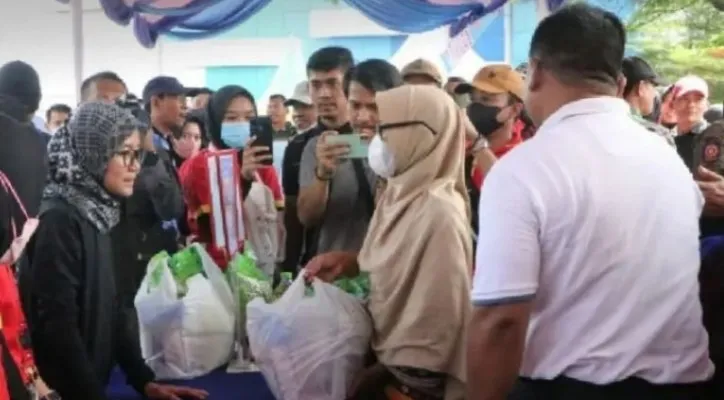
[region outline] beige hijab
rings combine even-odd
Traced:
[[[358,260],[362,270],[370,273],[371,293],[368,307],[374,322],[373,348],[381,363],[388,366],[406,366],[449,374],[446,399],[464,399],[465,367],[465,332],[471,309],[470,298],[470,279],[472,263],[472,248],[463,165],[465,133],[469,128],[469,120],[444,91],[433,86],[407,85],[377,94],[377,103],[380,113],[381,137],[394,157],[396,170],[379,200]],[[384,129],[384,125],[412,121],[425,122],[398,128]]]

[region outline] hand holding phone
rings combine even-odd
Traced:
[[[274,130],[272,126],[271,121],[268,117],[258,117],[250,120],[250,136],[254,139],[251,143],[251,146],[259,148],[264,148],[264,151],[258,151],[264,155],[262,162],[263,165],[273,165],[273,152]]]
[[[346,144],[349,148],[349,153],[347,154],[347,158],[366,158],[368,151],[368,140],[363,140],[361,135],[357,133],[352,134],[346,134],[331,136],[327,138],[327,142],[331,144]]]

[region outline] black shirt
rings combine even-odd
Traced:
[[[101,233],[72,206],[61,200],[53,200],[43,205],[38,228],[28,247],[18,278],[23,307],[30,329],[36,363],[42,378],[65,399],[106,400],[105,388],[109,381],[113,367],[119,363],[133,387],[140,392],[154,378],[154,374],[146,365],[141,355],[138,339],[131,334],[118,302],[113,270],[113,261],[110,235]]]

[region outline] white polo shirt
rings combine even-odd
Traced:
[[[532,311],[520,375],[535,379],[551,379],[562,376],[602,385],[635,376],[653,383],[681,383],[707,380],[714,372],[708,353],[708,337],[703,326],[698,284],[699,258],[699,218],[704,200],[685,164],[669,146],[632,119],[625,101],[607,96],[571,102],[548,118],[532,139],[520,145],[495,164],[485,181],[479,206],[479,230],[476,267],[472,297],[476,307],[532,299]]]

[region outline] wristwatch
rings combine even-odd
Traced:
[[[483,136],[482,135],[477,137],[477,138],[474,142],[471,148],[471,152],[473,153],[477,153],[479,151],[483,149],[489,148],[489,143],[487,139]]]
[[[333,174],[328,174],[324,175],[320,174],[320,169],[318,164],[316,167],[315,165],[315,175],[316,179],[323,182],[327,182],[331,180],[333,178]]]

